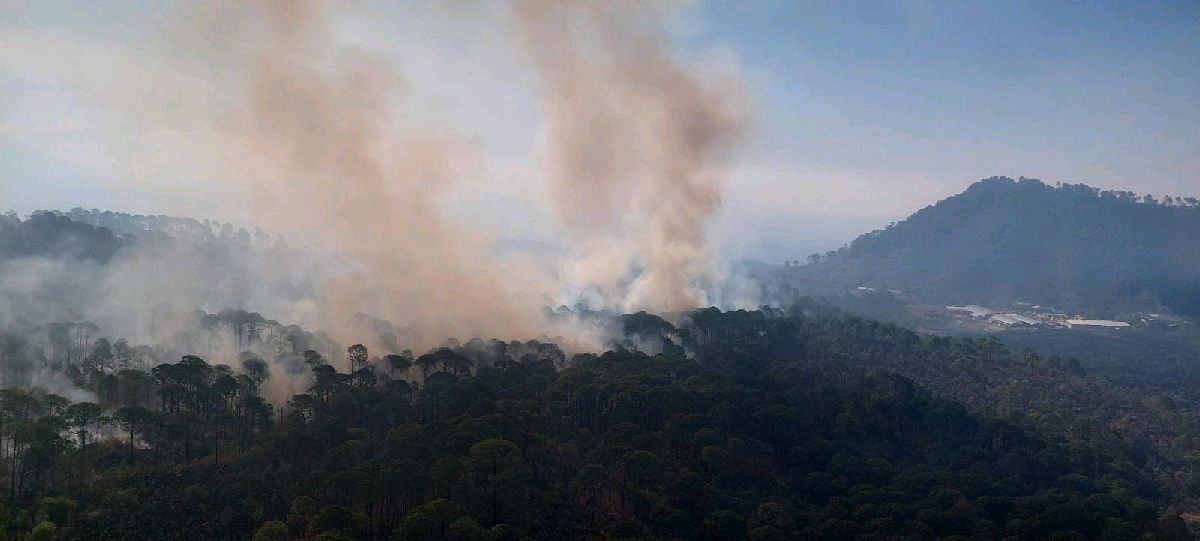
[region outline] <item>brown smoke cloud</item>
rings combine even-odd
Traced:
[[[746,112],[743,90],[735,78],[711,77],[671,57],[666,29],[673,11],[669,5],[638,2],[592,2],[585,0],[517,0],[515,11],[522,38],[543,81],[550,195],[563,222],[582,253],[572,277],[584,287],[598,287],[624,309],[680,310],[712,302],[697,283],[709,277],[713,256],[705,229],[721,204],[722,163],[743,130]]]
[[[257,209],[270,227],[319,240],[348,254],[343,273],[323,283],[322,292],[330,302],[322,308],[320,326],[342,337],[370,335],[363,329],[346,328],[354,313],[362,311],[392,320],[406,329],[405,338],[418,348],[433,345],[450,336],[533,336],[539,329],[539,307],[553,290],[554,280],[535,268],[492,257],[487,238],[444,216],[440,205],[453,184],[478,166],[479,152],[453,136],[406,123],[399,111],[404,82],[396,69],[383,58],[336,42],[329,8],[317,0],[274,0],[259,2],[234,2],[206,8],[190,17],[193,31],[182,48],[195,58],[215,61],[237,95],[220,128],[240,150],[217,176],[247,180]]]

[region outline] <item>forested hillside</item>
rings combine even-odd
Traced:
[[[1050,186],[1036,180],[997,177],[977,182],[964,192],[926,208],[884,229],[863,235],[841,250],[811,257],[808,265],[787,267],[781,282],[803,294],[839,293],[858,286],[901,290],[923,302],[947,304],[973,303],[1001,307],[1018,300],[1078,312],[1109,314],[1134,311],[1163,311],[1200,316],[1200,206],[1194,197],[1165,197],[1161,200],[1119,191],[1102,191],[1082,184]]]
[[[11,213],[0,215],[0,381],[9,386],[27,382],[40,370],[79,362],[98,338],[156,347],[161,350],[209,355],[216,349],[240,352],[256,341],[271,350],[283,341],[287,326],[257,315],[257,319],[240,317],[251,307],[260,313],[296,315],[302,306],[311,310],[325,302],[313,287],[323,262],[304,250],[294,249],[280,239],[218,223],[158,216],[145,216],[75,209],[67,213],[40,211],[23,219]],[[210,318],[224,315],[230,320],[217,322]],[[261,336],[246,335],[252,326]]]
[[[902,328],[849,317],[814,304],[788,311],[698,311],[682,315],[678,325],[646,313],[619,317],[625,338],[604,354],[567,355],[552,343],[470,340],[416,355],[406,352],[376,356],[357,344],[335,359],[315,351],[293,352],[295,370],[280,370],[280,359],[186,357],[145,371],[126,371],[109,391],[78,375],[76,383],[97,393],[95,402],[74,403],[44,392],[9,390],[0,395],[0,430],[8,440],[0,482],[7,494],[0,525],[8,538],[53,539],[176,539],[820,539],[1191,539],[1177,510],[1191,507],[1195,476],[1168,455],[1193,449],[1196,432],[1186,413],[1146,404],[1122,388],[1093,380],[1070,361],[1009,352],[991,340],[924,338]],[[298,390],[289,402],[272,405],[262,396],[280,383]],[[1134,416],[1147,426],[1122,428]]]
[[[118,236],[109,229],[90,225],[48,212],[34,213],[25,221],[12,214],[0,215],[0,262],[15,258],[36,256],[47,257],[64,257],[105,262],[114,255],[116,251],[133,239]]]
[[[1191,539],[1187,523],[1200,508],[1200,424],[1196,394],[1146,381],[1149,373],[1104,356],[1082,362],[1069,357],[1079,349],[1047,346],[1064,358],[1006,349],[999,340],[924,336],[898,326],[852,316],[803,298],[788,309],[724,312],[713,308],[663,316],[561,308],[546,313],[548,323],[586,325],[608,336],[603,354],[569,354],[551,341],[448,340],[442,347],[412,353],[405,329],[361,313],[351,321],[371,350],[231,305],[314,302],[305,254],[275,239],[211,222],[77,210],[0,218],[0,388],[0,539],[167,539],[795,539],[972,538],[995,539]],[[1022,180],[1020,189],[1063,191]],[[1087,373],[1085,367],[1103,368],[1117,380]],[[1186,368],[1186,351],[1172,362]]]
[[[65,212],[49,212],[79,223],[107,229],[121,235],[127,235],[139,238],[169,238],[189,242],[209,242],[234,239],[242,245],[248,245],[252,243],[268,244],[274,240],[262,231],[256,230],[252,232],[227,223],[210,220],[201,220],[163,215],[143,215],[91,209],[74,208]]]

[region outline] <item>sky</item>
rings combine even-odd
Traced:
[[[1037,177],[1048,182],[1079,182],[1158,195],[1200,193],[1200,2],[752,2],[713,0],[684,6],[670,30],[672,51],[699,67],[740,77],[751,106],[750,126],[736,146],[724,185],[723,208],[712,230],[727,258],[802,259],[810,252],[829,250],[993,175]],[[0,209],[95,207],[142,213],[166,213],[243,222],[251,220],[236,183],[221,182],[217,156],[187,150],[206,133],[159,122],[161,116],[221,114],[221,96],[194,97],[187,89],[207,83],[199,74],[220,75],[220,66],[184,66],[170,50],[172,15],[187,7],[165,2],[116,1],[0,0]],[[555,219],[547,212],[538,156],[544,141],[537,80],[514,37],[505,3],[460,1],[361,4],[338,13],[338,39],[393,58],[404,78],[401,113],[424,126],[454,134],[478,155],[481,164],[455,187],[452,209],[513,239],[554,241]]]

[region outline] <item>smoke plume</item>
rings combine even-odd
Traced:
[[[91,287],[85,311],[66,301],[44,320],[85,318],[109,324],[108,332],[154,343],[171,342],[178,331],[147,309],[168,303],[176,314],[239,308],[372,347],[373,317],[389,320],[402,347],[422,350],[451,336],[523,338],[575,332],[543,319],[542,308],[591,296],[606,308],[668,311],[713,303],[714,260],[706,228],[719,208],[724,161],[743,129],[746,102],[736,77],[717,77],[674,57],[667,28],[677,13],[661,5],[621,2],[514,0],[511,20],[541,84],[548,199],[562,224],[569,257],[498,252],[493,234],[450,212],[456,190],[486,169],[486,150],[463,134],[417,121],[406,100],[414,86],[437,81],[407,81],[390,56],[351,43],[339,11],[354,4],[313,0],[216,0],[183,8],[130,45],[117,40],[96,42],[59,32],[0,35],[6,58],[52,87],[76,87],[96,117],[83,120],[83,147],[132,191],[193,194],[192,209],[223,207],[265,231],[284,234],[293,246],[316,249],[283,257],[264,250],[221,258],[164,247],[122,253],[122,259],[86,275],[66,267],[49,275]],[[37,300],[15,273],[0,289]],[[47,284],[46,274],[31,269],[20,274]]]
[[[254,199],[270,228],[316,238],[348,255],[342,273],[328,279],[320,288],[329,301],[319,325],[345,337],[363,329],[346,329],[352,315],[364,311],[407,326],[410,341],[427,346],[454,335],[532,336],[538,329],[538,308],[553,291],[553,279],[534,266],[492,256],[486,236],[444,216],[441,205],[451,186],[477,165],[479,152],[451,135],[408,123],[400,112],[405,81],[387,59],[337,42],[328,8],[316,0],[233,3],[201,13],[195,20],[214,22],[198,28],[219,28],[220,34],[195,41],[192,51],[204,57],[220,59],[221,70],[233,78],[240,97],[221,128],[244,151],[225,177],[249,178]],[[233,32],[219,22],[237,21]]]
[[[741,88],[735,80],[711,78],[671,57],[665,30],[672,10],[655,3],[521,0],[514,5],[523,39],[543,82],[550,195],[580,253],[572,278],[583,287],[598,287],[624,309],[676,310],[693,308],[712,300],[699,286],[712,270],[713,255],[705,229],[721,204],[722,161],[742,131],[745,114]]]

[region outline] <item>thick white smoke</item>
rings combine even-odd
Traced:
[[[591,2],[583,0],[521,0],[514,4],[522,36],[543,83],[550,194],[580,256],[569,275],[579,286],[598,289],[622,309],[681,310],[711,302],[714,262],[707,227],[719,208],[725,172],[722,166],[745,124],[745,103],[741,86],[735,78],[713,77],[672,57],[666,29],[673,10],[653,2]]]

